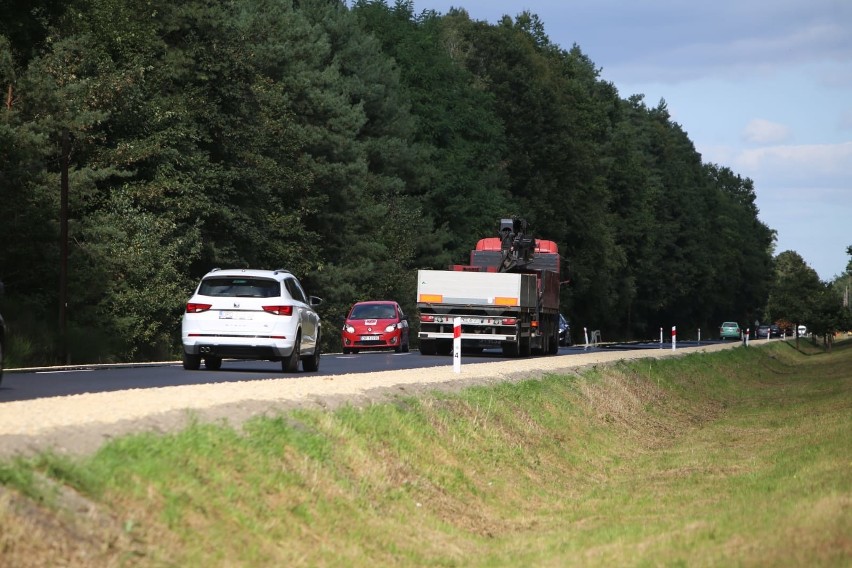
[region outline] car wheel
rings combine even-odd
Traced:
[[[194,371],[200,369],[201,359],[200,355],[194,355],[184,352],[183,357],[183,369],[188,370]]]
[[[220,370],[222,363],[222,357],[205,357],[204,360],[205,369],[213,371]]]
[[[342,350],[342,354],[345,355],[347,355],[351,353],[352,352],[350,349],[344,348]]]
[[[403,347],[403,352],[408,353],[410,350],[410,344],[407,340]]]
[[[302,359],[303,370],[309,372],[314,372],[318,371],[320,362],[321,352],[319,337],[318,337],[314,352],[313,354],[309,356]]]
[[[301,338],[300,334],[297,334],[295,344],[292,352],[289,357],[285,357],[282,361],[282,371],[290,373],[297,372],[301,354],[300,348]]]

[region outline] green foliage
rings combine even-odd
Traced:
[[[68,157],[70,195],[69,330],[86,335],[94,324],[104,337],[121,338],[71,353],[72,360],[145,359],[177,353],[180,310],[198,277],[214,267],[288,268],[302,277],[310,293],[326,299],[320,310],[332,330],[350,304],[363,299],[393,298],[414,314],[415,270],[465,262],[477,239],[494,235],[497,218],[526,217],[537,237],[555,241],[570,268],[563,276],[562,309],[576,325],[602,330],[608,337],[649,336],[661,325],[708,328],[728,319],[747,321],[758,317],[770,291],[774,232],[758,220],[753,183],[722,166],[703,163],[683,129],[671,120],[663,100],[651,109],[638,94],[623,100],[578,45],[565,50],[549,40],[542,20],[528,11],[494,24],[472,21],[464,10],[417,13],[413,2],[262,0],[232,3],[146,1],[142,7],[117,0],[81,0],[68,3],[4,4],[0,26],[0,84],[11,97],[0,109],[0,202],[11,203],[0,226],[0,248],[0,272],[10,298],[38,308],[47,323],[58,310],[60,163]],[[324,336],[325,350],[337,347],[334,332]],[[60,142],[67,136],[72,144],[66,157]]]
[[[809,323],[809,319],[813,314],[816,303],[816,297],[822,286],[816,272],[805,263],[801,256],[793,251],[786,251],[779,254],[775,260],[775,277],[772,282],[767,308],[773,319],[785,319],[797,325]]]
[[[146,433],[113,439],[92,456],[70,458],[47,454],[0,464],[0,513],[6,563],[49,565],[66,563],[69,539],[88,564],[111,565],[128,558],[145,565],[271,565],[563,566],[581,562],[593,566],[652,565],[788,565],[848,565],[850,450],[849,443],[852,342],[846,340],[828,355],[806,345],[803,353],[778,340],[760,347],[594,366],[569,376],[558,375],[393,400],[360,408],[345,406],[334,411],[293,410],[252,419],[239,427],[193,420],[182,430],[166,434]]]

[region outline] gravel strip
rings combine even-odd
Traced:
[[[509,360],[489,363],[463,363],[461,374],[454,373],[451,362],[447,366],[420,369],[323,376],[299,374],[291,378],[125,390],[0,403],[0,457],[30,455],[47,449],[62,454],[87,454],[95,451],[105,442],[115,437],[140,432],[171,432],[184,427],[192,421],[220,422],[238,426],[246,420],[262,415],[274,415],[291,408],[334,408],[344,404],[361,405],[387,400],[392,397],[414,395],[434,390],[457,390],[469,386],[536,377],[545,374],[572,373],[581,367],[628,359],[661,358],[696,352],[712,352],[739,346],[735,342],[672,350],[667,348],[620,352],[603,352]]]

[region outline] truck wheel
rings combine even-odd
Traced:
[[[505,357],[515,358],[519,356],[519,347],[518,343],[514,342],[503,342],[502,345],[502,352]]]
[[[433,355],[437,354],[437,345],[435,340],[424,340],[426,339],[420,341],[420,351],[421,355]]]
[[[550,337],[547,353],[551,355],[557,354],[559,349],[559,341],[558,330]]]
[[[453,350],[453,342],[450,340],[439,340],[437,350],[439,355],[450,355]]]

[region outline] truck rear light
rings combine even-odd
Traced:
[[[280,306],[279,304],[275,306],[262,306],[262,309],[266,312],[276,315],[285,316],[291,316],[293,311],[293,306],[289,305]]]
[[[192,303],[186,303],[186,313],[198,313],[203,312],[209,310],[212,306],[212,304]]]
[[[428,322],[433,322],[435,321],[435,317],[432,315],[421,315],[421,321]]]
[[[503,318],[502,321],[502,325],[516,325],[517,322],[517,318]]]

